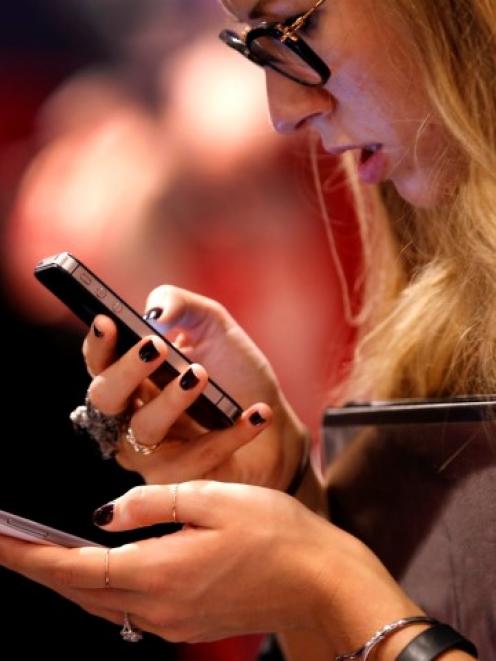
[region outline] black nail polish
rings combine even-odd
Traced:
[[[114,503],[108,503],[99,508],[94,511],[93,516],[93,523],[98,526],[104,526],[108,524],[112,521],[114,514]]]
[[[183,374],[180,380],[180,387],[184,390],[189,390],[195,387],[199,383],[199,379],[191,368]]]
[[[162,315],[163,311],[163,309],[159,307],[154,307],[147,311],[143,318],[147,321],[149,321],[154,320],[158,318]]]
[[[104,333],[94,324],[93,325],[93,329],[94,335],[98,338],[99,338],[103,337]]]
[[[265,423],[267,421],[261,415],[258,411],[256,411],[250,415],[249,419],[250,423],[254,426],[259,426]]]
[[[139,352],[139,356],[142,361],[147,363],[153,361],[159,356],[159,352],[151,339],[140,348]]]

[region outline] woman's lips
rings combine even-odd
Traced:
[[[358,167],[358,176],[363,183],[370,184],[377,184],[385,179],[388,166],[388,160],[386,155],[383,150],[382,145],[371,145],[361,149]]]
[[[368,184],[378,184],[386,178],[388,166],[388,159],[383,149],[383,145],[379,143],[372,143],[367,145],[359,145],[357,144],[326,148],[326,151],[331,154],[337,156],[341,155],[348,151],[354,151],[358,152],[358,175],[361,181]]]

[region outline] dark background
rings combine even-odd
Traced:
[[[4,395],[3,399],[4,425],[10,427],[3,434],[0,474],[0,507],[106,544],[103,534],[93,526],[91,519],[92,511],[140,481],[134,474],[124,472],[112,461],[102,461],[96,448],[86,439],[74,433],[67,415],[80,401],[88,382],[80,356],[81,334],[57,333],[52,330],[28,324],[14,313],[3,300],[2,315],[6,340],[3,359]],[[76,606],[26,579],[0,568],[1,601],[0,616],[3,630],[18,659],[37,650],[53,659],[65,659],[70,654],[81,658],[91,654],[100,657],[126,659],[175,659],[174,647],[148,634],[138,646],[121,641],[118,627],[89,615]]]

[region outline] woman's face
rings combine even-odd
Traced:
[[[380,3],[375,0],[326,0],[299,34],[330,68],[332,73],[324,88],[309,88],[294,82],[269,69],[266,73],[269,108],[274,127],[284,134],[307,126],[319,134],[326,151],[336,155],[352,149],[356,154],[359,176],[363,182],[372,184],[391,179],[401,196],[415,206],[431,207],[442,201],[454,186],[456,175],[454,148],[433,111],[413,56],[406,51],[406,40],[399,28],[392,25],[392,19],[380,12]],[[222,0],[227,10],[253,26],[261,21],[281,21],[305,12],[314,4],[312,0]]]

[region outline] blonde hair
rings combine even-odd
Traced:
[[[435,210],[415,209],[400,198],[389,183],[377,191],[364,189],[352,181],[366,253],[362,311],[357,320],[359,335],[355,358],[344,387],[335,393],[335,400],[360,397],[392,398],[397,397],[424,397],[496,391],[496,2],[489,0],[383,0],[393,19],[402,21],[422,70],[427,90],[435,111],[458,147],[463,163],[463,179],[451,199]]]

